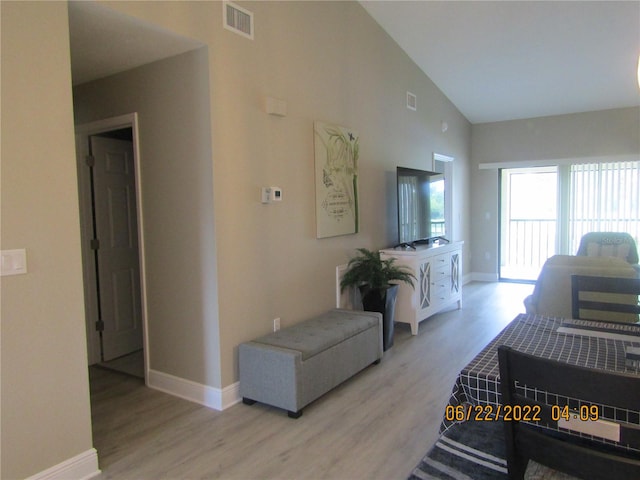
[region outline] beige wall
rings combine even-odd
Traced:
[[[2,114],[1,240],[3,249],[27,248],[28,274],[1,278],[1,315],[2,327],[1,350],[1,403],[2,465],[0,475],[3,479],[24,478],[89,450],[92,446],[87,374],[77,188],[74,148],[67,10],[63,2],[2,2],[1,6],[2,76],[1,80]]]
[[[483,163],[503,163],[511,167],[514,162],[519,162],[523,165],[534,163],[545,163],[550,164],[569,159],[631,157],[640,158],[640,107],[602,111],[473,125],[472,130],[472,152],[471,229],[473,233],[471,268],[474,273],[497,278],[498,270],[497,260],[498,248],[498,169],[480,170],[479,165]],[[490,258],[485,258],[487,252]]]
[[[219,289],[224,386],[236,380],[236,347],[240,342],[270,331],[274,317],[281,317],[283,327],[335,305],[335,266],[346,262],[356,247],[381,248],[396,242],[395,191],[395,166],[400,165],[426,168],[434,150],[456,157],[456,178],[462,187],[468,169],[470,125],[356,2],[263,2],[242,4],[256,13],[256,39],[252,42],[223,30],[213,53],[214,169],[216,207],[234,199],[233,208],[216,208],[219,255]],[[315,236],[313,125],[314,119],[352,127],[360,136],[359,190],[361,229],[360,234],[317,240]],[[265,94],[288,101],[288,115],[284,119],[267,116],[262,105]],[[280,205],[261,205],[259,190],[264,184],[282,187],[284,200]],[[407,89],[417,95],[419,110],[413,113],[404,106]],[[443,136],[440,127],[441,120],[449,120],[449,131]],[[466,213],[467,197],[459,198],[458,209]],[[461,226],[457,234],[461,240],[465,232]]]
[[[522,161],[639,153],[638,108],[472,126],[356,2],[238,2],[255,13],[256,33],[253,42],[223,29],[220,2],[104,2],[108,7],[202,42],[206,48],[78,89],[77,118],[87,120],[139,110],[145,192],[148,252],[154,275],[149,275],[155,302],[150,311],[152,368],[221,389],[237,381],[236,351],[238,343],[270,330],[273,317],[281,317],[283,327],[334,305],[334,267],[345,262],[356,247],[383,248],[395,242],[395,165],[427,168],[433,151],[454,156],[454,240],[465,240],[464,272],[496,274],[495,257],[484,263],[484,251],[497,252],[497,172],[478,169],[478,163]],[[29,274],[2,278],[2,478],[17,478],[36,473],[91,448],[84,320],[66,6],[64,2],[3,2],[2,16],[2,248],[28,248]],[[315,238],[313,123],[315,119],[349,126],[360,134],[361,233],[320,240]],[[277,185],[283,189],[284,202],[274,205],[260,204],[260,186]],[[286,100],[289,114],[281,119],[264,113],[266,95]],[[406,90],[418,95],[418,112],[405,109]],[[184,256],[184,267],[161,263],[171,253]],[[188,311],[181,318],[175,296]],[[442,120],[450,125],[446,134],[440,130]]]
[[[147,315],[150,369],[207,385],[220,386],[220,369],[217,302],[216,243],[214,232],[214,215],[208,68],[207,48],[198,50],[157,62],[117,75],[74,88],[74,107],[76,123],[80,124],[133,112],[138,113],[144,231],[144,249],[147,280]]]
[[[218,2],[195,5],[197,10],[176,12],[185,5],[163,4],[146,5],[127,2],[107,5],[208,44],[210,68],[215,220],[217,255],[222,387],[237,381],[236,348],[243,341],[270,331],[274,317],[281,317],[283,327],[334,306],[334,266],[345,262],[356,247],[380,248],[395,242],[395,165],[426,168],[433,151],[456,157],[454,176],[455,238],[468,239],[470,124],[356,2],[239,2],[255,14],[255,40],[251,41],[222,29],[222,10]],[[313,147],[313,120],[332,122],[351,127],[360,134],[361,149],[360,166],[361,234],[320,240],[315,238]],[[289,114],[284,118],[268,116],[264,110],[265,95],[286,100]],[[283,203],[269,206],[260,204],[260,186],[276,185],[283,189]],[[405,109],[406,90],[418,95],[419,112]],[[444,135],[441,131],[441,121],[448,121],[449,129]]]
[[[239,2],[255,12],[256,34],[253,42],[223,29],[220,2],[106,2],[108,7],[202,42],[208,48],[108,80],[98,88],[137,85],[138,76],[155,72],[166,84],[147,83],[150,97],[107,104],[78,105],[78,117],[86,120],[123,113],[134,105],[140,112],[145,196],[150,204],[145,223],[163,231],[147,238],[147,247],[158,276],[149,277],[157,303],[150,313],[163,320],[150,334],[152,367],[221,389],[237,381],[236,351],[238,343],[270,330],[275,316],[286,326],[334,305],[334,267],[347,261],[356,247],[381,248],[395,243],[395,165],[428,168],[433,151],[454,156],[454,239],[465,240],[468,252],[471,125],[356,2]],[[66,6],[64,2],[2,2],[2,248],[28,248],[29,274],[2,280],[2,478],[24,477],[57,464],[91,447],[81,266]],[[361,230],[360,234],[319,240],[315,238],[313,123],[315,119],[349,126],[361,135],[360,168]],[[266,94],[286,100],[289,114],[283,119],[266,115],[263,104]],[[260,186],[277,185],[283,189],[284,202],[269,206],[260,204]],[[160,268],[161,259],[168,254],[184,255],[183,269]],[[186,302],[188,322],[181,323],[171,302],[174,296]],[[405,108],[406,90],[418,95],[418,112]],[[179,97],[180,101],[158,102],[161,95]],[[179,73],[185,69],[194,75],[181,80]],[[448,121],[449,131],[441,133],[441,121]],[[176,142],[161,142],[164,132]],[[122,95],[142,93],[133,87]],[[191,251],[172,251],[186,245]],[[196,212],[185,213],[195,203]]]

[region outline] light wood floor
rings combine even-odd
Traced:
[[[439,314],[421,323],[418,336],[411,336],[408,326],[397,325],[394,347],[386,352],[381,364],[368,368],[307,407],[300,419],[292,420],[281,410],[258,404],[247,406],[241,403],[219,412],[146,388],[141,381],[132,377],[97,369],[90,369],[94,445],[98,452],[102,479],[179,479],[210,478],[233,479],[405,479],[437,438],[440,421],[457,373],[517,314],[523,311],[522,299],[534,289],[532,285],[497,283],[470,283],[463,288],[463,308]]]
[[[109,361],[100,363],[97,366],[118,372],[126,373],[133,376],[144,379],[144,350],[140,350]]]

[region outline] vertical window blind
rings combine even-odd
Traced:
[[[399,219],[400,238],[408,238],[413,239],[421,237],[418,231],[418,208],[417,193],[418,185],[416,177],[400,177],[398,186],[399,192],[398,199],[405,207],[398,210],[406,214]]]
[[[576,252],[581,238],[586,233],[595,231],[626,232],[632,235],[638,242],[640,238],[640,161],[590,164],[577,164],[571,165],[570,174],[570,183],[569,230],[571,251]]]
[[[504,169],[500,171],[501,179],[500,278],[535,280],[544,261],[553,254],[576,255],[582,236],[590,232],[628,232],[640,245],[640,161],[613,162],[574,164],[564,164],[557,167],[539,167]],[[545,180],[537,183],[537,177]],[[521,183],[512,183],[515,178]]]

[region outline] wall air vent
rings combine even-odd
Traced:
[[[407,108],[411,110],[416,111],[417,109],[417,99],[416,95],[412,93],[407,91]]]
[[[254,28],[253,23],[253,13],[231,2],[226,1],[222,2],[224,28],[232,31],[249,39],[253,39],[253,32]]]

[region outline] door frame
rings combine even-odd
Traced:
[[[149,367],[147,309],[146,267],[145,254],[143,206],[141,170],[138,134],[138,114],[134,113],[113,117],[75,126],[76,156],[78,179],[82,261],[84,280],[85,316],[87,343],[87,357],[88,365],[100,362],[100,354],[99,335],[95,329],[98,307],[97,303],[95,257],[90,247],[90,242],[93,237],[91,199],[90,174],[86,166],[85,159],[89,152],[89,136],[125,128],[132,128],[135,185],[136,191],[136,206],[138,221],[138,235],[140,270],[140,285],[145,384],[147,383]]]

